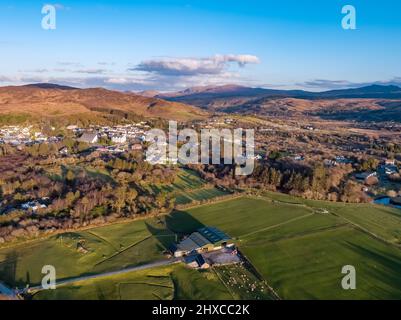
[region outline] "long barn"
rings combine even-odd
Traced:
[[[174,254],[177,257],[188,255],[192,253],[199,253],[211,251],[218,250],[226,246],[232,246],[233,244],[232,239],[228,235],[217,228],[213,227],[204,227],[199,229],[193,233],[176,245],[175,249]]]

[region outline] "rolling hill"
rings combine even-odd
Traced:
[[[322,92],[310,92],[302,90],[280,90],[260,88],[254,88],[232,85],[212,87],[197,87],[174,93],[160,94],[155,96],[172,101],[176,101],[193,105],[207,109],[216,110],[220,108],[225,108],[229,106],[237,106],[252,103],[260,103],[262,98],[264,102],[270,99],[278,99],[293,98],[307,100],[348,99],[401,99],[401,88],[394,86],[373,85],[359,88],[326,91]]]
[[[258,88],[251,88],[232,85],[216,87],[197,87],[174,93],[155,95],[171,101],[177,101],[193,105],[208,110],[229,113],[250,114],[274,117],[294,117],[315,116],[325,119],[367,121],[396,121],[401,122],[401,88],[394,86],[373,85],[359,88],[327,91],[323,92],[310,92],[299,90],[277,90]]]
[[[98,88],[88,89],[81,89],[51,84],[37,84],[35,85],[0,87],[0,115],[4,116],[21,115],[32,118],[38,117],[45,118],[59,118],[75,116],[94,117],[98,115],[110,114],[115,116],[128,118],[131,115],[154,118],[159,118],[173,120],[184,121],[206,117],[206,112],[201,110],[196,107],[180,103],[167,101],[157,98],[145,97],[130,93],[125,93]]]

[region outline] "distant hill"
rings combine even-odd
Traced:
[[[294,117],[317,116],[324,118],[338,118],[343,117],[343,119],[352,118],[357,114],[363,112],[377,111],[386,109],[384,105],[386,100],[368,99],[313,99],[313,100],[293,98],[260,98],[260,99],[247,102],[240,105],[222,108],[220,111],[230,113],[253,114],[271,117]]]
[[[157,98],[153,98],[145,97],[130,93],[125,93],[98,88],[88,89],[79,89],[51,84],[35,84],[33,85],[0,87],[0,114],[10,116],[23,114],[29,117],[56,118],[75,116],[93,117],[97,115],[106,114],[111,114],[120,117],[127,117],[130,115],[136,115],[145,117],[169,119],[173,120],[184,121],[206,117],[206,113],[198,108],[181,103],[167,101]]]
[[[144,90],[146,91],[135,92],[135,94],[146,97],[155,97],[159,95],[160,93],[158,91],[152,90]]]
[[[310,100],[323,99],[349,99],[353,98],[368,99],[401,99],[401,88],[395,86],[373,85],[359,88],[327,91],[321,92],[310,92],[302,90],[282,90],[258,88],[254,88],[232,85],[226,86],[210,87],[197,87],[174,93],[156,95],[157,97],[165,99],[189,104],[206,109],[216,110],[233,106],[238,106],[252,102],[258,102],[262,99],[294,98]]]
[[[44,89],[51,89],[68,90],[78,90],[78,88],[73,87],[69,86],[65,86],[56,84],[48,83],[37,83],[35,84],[29,84],[24,86],[27,87],[37,88]]]

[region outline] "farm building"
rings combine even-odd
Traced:
[[[214,227],[203,227],[198,230],[187,237],[179,243],[178,243],[174,249],[174,254],[176,257],[185,256],[196,252],[198,253],[212,251],[220,249],[226,246],[232,246],[233,244],[230,237],[226,234],[220,230]]]
[[[200,254],[195,254],[197,255],[192,255],[185,258],[185,262],[190,268],[199,269],[207,269],[210,267],[209,263],[205,261],[204,257]]]
[[[93,144],[98,142],[98,137],[97,133],[87,132],[86,131],[78,140],[78,141]]]

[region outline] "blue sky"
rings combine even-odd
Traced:
[[[2,0],[0,4],[0,85],[19,84],[33,82],[54,82],[84,87],[101,86],[121,90],[177,90],[190,86],[234,83],[252,86],[279,88],[301,88],[315,91],[343,87],[352,87],[372,83],[401,84],[401,2],[396,0],[323,0],[266,0],[262,1],[212,0],[193,1],[171,0],[110,0],[45,2],[33,0]],[[56,30],[42,30],[42,5],[54,4],[57,9]],[[341,26],[342,6],[352,4],[356,8],[357,30],[344,30]]]

